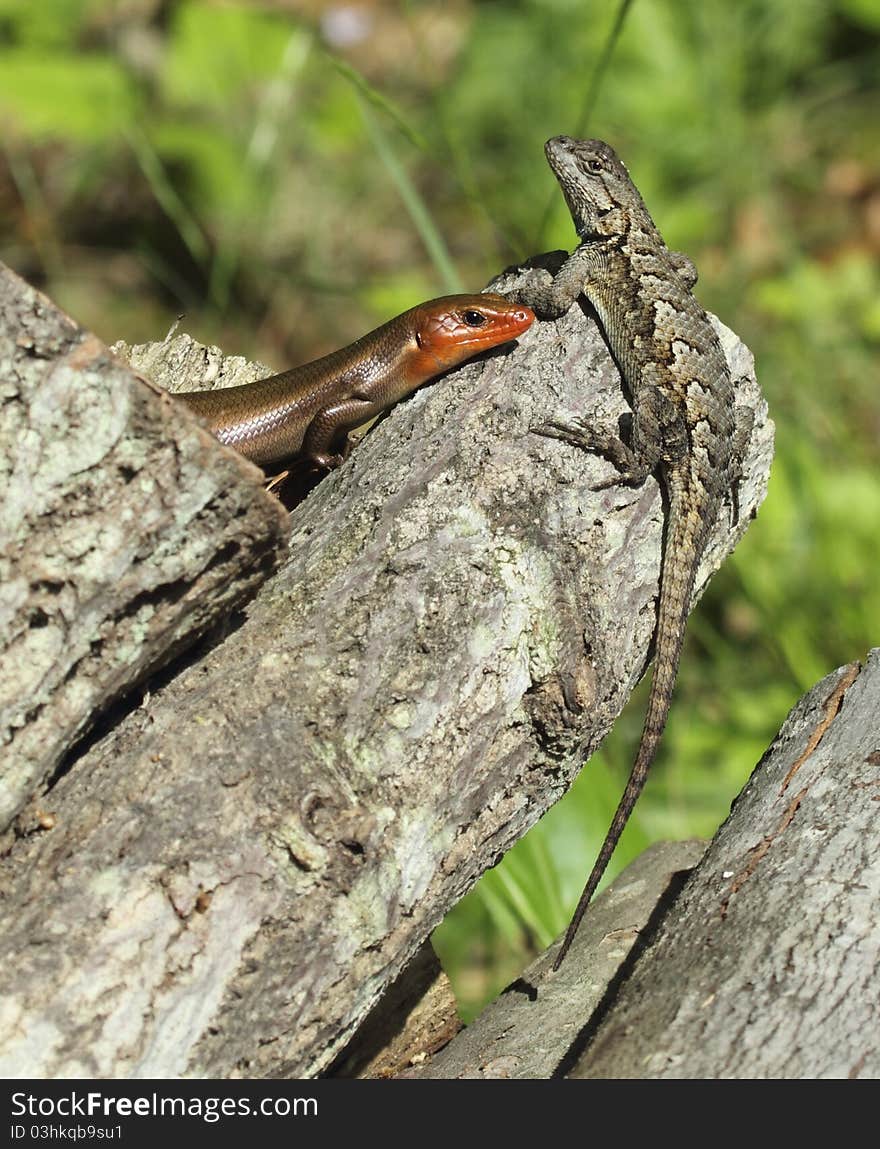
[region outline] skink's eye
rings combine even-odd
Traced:
[[[487,318],[485,314],[475,310],[465,310],[463,316],[465,323],[473,327],[478,327],[482,326],[487,322]]]
[[[587,166],[590,172],[597,174],[601,173],[604,169],[604,165],[601,160],[593,158],[587,161]]]

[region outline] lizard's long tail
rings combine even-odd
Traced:
[[[622,832],[640,795],[667,721],[699,559],[704,548],[708,516],[693,507],[694,500],[685,497],[683,483],[672,478],[668,485],[670,503],[667,535],[661,574],[661,585],[655,643],[655,663],[644,725],[635,760],[625,789],[552,968],[558,970],[573,940],[582,918],[612,856]]]

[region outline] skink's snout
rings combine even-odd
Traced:
[[[534,322],[535,316],[534,312],[527,306],[518,307],[511,311],[510,318],[514,325],[524,330]]]
[[[510,299],[506,296],[493,293],[483,293],[479,298],[480,310],[484,311],[485,317],[484,332],[489,338],[491,329],[495,328],[499,336],[505,331],[510,332],[512,337],[527,330],[535,320],[535,314],[530,307],[518,301]]]
[[[415,327],[414,335],[419,353],[413,361],[427,377],[457,365],[481,352],[511,341],[528,329],[534,321],[535,315],[529,307],[492,292],[473,295],[455,295],[431,301],[412,311]]]

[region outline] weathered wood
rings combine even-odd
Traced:
[[[112,345],[111,350],[124,359],[138,372],[155,384],[171,393],[182,391],[209,390],[239,385],[266,378],[274,373],[271,368],[256,361],[248,361],[242,357],[226,354],[217,346],[205,347],[186,334],[174,336],[173,331],[163,342],[133,345],[120,341]]]
[[[707,851],[699,842],[651,846],[593,903],[559,972],[550,972],[558,940],[468,1027],[425,1064],[400,1071],[404,1078],[571,1077],[791,1078],[880,1076],[875,1037],[880,1021],[877,969],[880,937],[880,650],[873,650],[864,668],[846,665],[823,680],[796,705]]]
[[[614,995],[617,979],[636,954],[640,940],[679,891],[683,879],[703,855],[707,844],[697,840],[677,843],[656,843],[633,861],[593,903],[558,973],[550,970],[559,941],[538,958],[464,1030],[423,1065],[401,1066],[398,1077],[431,1079],[548,1078],[564,1074],[571,1051],[592,1015]]]
[[[241,626],[197,664],[184,670],[84,756],[53,791],[54,830],[16,845],[0,874],[4,897],[0,939],[5,1021],[0,1030],[0,1071],[36,1075],[306,1075],[326,1068],[444,914],[565,789],[609,728],[644,669],[654,621],[663,515],[658,485],[593,491],[609,464],[528,431],[556,411],[613,419],[627,410],[617,372],[593,320],[575,308],[560,322],[535,325],[512,355],[492,355],[421,391],[371,432],[352,458],[295,510],[289,561],[256,595]],[[726,507],[700,573],[700,586],[744,530],[765,491],[773,435],[745,347],[721,328],[741,395],[758,413],[735,526]]]
[[[331,1077],[386,1078],[400,1075],[412,1065],[421,1063],[437,1050],[447,1045],[461,1027],[455,996],[448,978],[441,968],[430,941],[426,941],[414,958],[393,985],[389,987],[360,1028],[340,1059],[330,1070]]]
[[[29,798],[43,786],[73,743],[110,702],[225,616],[264,579],[283,551],[288,525],[281,507],[261,489],[261,472],[219,444],[188,414],[117,360],[102,343],[0,264],[0,759],[0,833],[7,828]],[[16,828],[28,833],[42,817],[37,806]]]
[[[880,791],[880,649],[874,649],[863,667],[846,665],[819,682],[792,711],[709,848],[586,1049],[572,1077],[739,1078],[880,1078]]]

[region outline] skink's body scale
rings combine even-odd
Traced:
[[[300,456],[327,467],[338,463],[340,440],[352,428],[374,417],[433,377],[484,350],[513,339],[529,327],[535,316],[527,307],[492,294],[448,296],[410,309],[350,345],[322,358],[277,375],[245,385],[176,395],[207,422],[216,437],[264,467]]]

